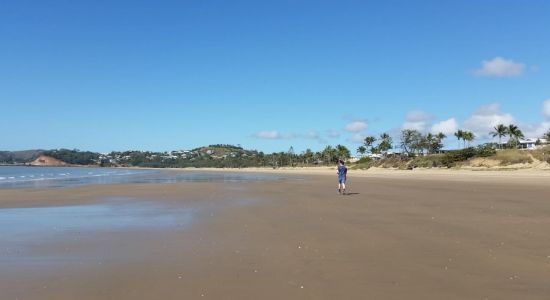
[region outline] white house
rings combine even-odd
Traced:
[[[532,150],[537,149],[539,145],[544,145],[548,144],[548,143],[547,139],[527,138],[525,139],[520,139],[518,142],[518,148],[521,149]]]

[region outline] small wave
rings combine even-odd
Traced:
[[[6,177],[0,177],[0,180],[2,180],[6,179]]]

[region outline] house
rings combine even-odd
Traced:
[[[518,144],[518,148],[521,149],[531,150],[536,149],[537,139],[529,138],[525,138],[527,139],[519,139]]]
[[[527,150],[534,150],[540,148],[540,147],[548,144],[548,140],[546,139],[540,138],[526,138],[522,139],[519,139],[517,145],[518,149]],[[506,141],[501,142],[500,147],[505,148],[510,142],[510,140]]]

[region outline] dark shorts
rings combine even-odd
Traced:
[[[338,178],[338,182],[341,184],[345,184],[346,182],[346,177],[344,176],[339,176]]]

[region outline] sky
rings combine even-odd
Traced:
[[[194,1],[39,1],[18,0],[0,2],[0,126],[2,130],[0,150],[72,148],[102,152],[127,149],[162,151],[193,148],[211,144],[232,144],[267,152],[311,149],[317,151],[328,145],[342,144],[355,151],[365,136],[389,132],[398,145],[400,129],[447,133],[447,149],[458,146],[452,133],[458,129],[474,131],[478,143],[490,140],[488,134],[498,123],[519,125],[527,137],[538,137],[550,127],[550,0],[381,1],[303,1],[299,0],[255,1],[198,0]]]

